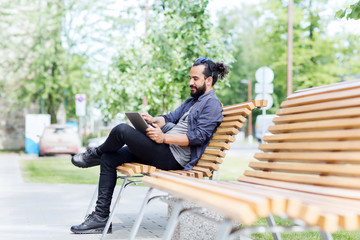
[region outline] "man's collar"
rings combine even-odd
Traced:
[[[200,96],[197,100],[198,101],[200,101],[204,98],[208,96],[214,95],[215,93],[214,89],[213,89],[208,92]]]

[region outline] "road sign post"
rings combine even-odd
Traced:
[[[273,92],[273,86],[272,82],[274,78],[274,73],[271,68],[264,66],[265,67],[261,67],[256,71],[255,75],[257,82],[255,86],[255,93],[257,93],[255,100],[257,100],[264,99],[268,101],[268,103],[266,107],[262,108],[262,115],[264,116],[263,119],[265,119],[266,111],[267,110],[271,108],[273,104],[273,99],[271,95]],[[265,131],[265,125],[266,124],[262,123],[262,136],[264,135]]]
[[[83,138],[82,134],[83,124],[83,118],[86,114],[86,95],[84,94],[76,94],[75,98],[76,110],[76,116],[80,117],[79,118],[79,134],[80,136],[82,146],[83,144]]]

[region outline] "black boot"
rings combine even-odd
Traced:
[[[108,217],[104,218],[98,215],[94,212],[92,212],[85,220],[82,224],[73,226],[72,225],[71,230],[73,233],[80,234],[97,234],[102,233],[104,229],[108,219]],[[107,233],[112,233],[112,225],[111,223],[109,229]]]
[[[89,148],[88,150],[83,153],[77,154],[73,156],[71,160],[74,165],[81,168],[86,168],[95,166],[100,165],[101,154],[97,148]]]

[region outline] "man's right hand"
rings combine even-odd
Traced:
[[[154,122],[154,118],[150,115],[147,113],[141,113],[141,115],[148,124],[152,124]]]
[[[153,117],[147,113],[141,113],[141,115],[148,124],[154,124],[154,123],[158,125],[161,129],[165,124],[165,120],[164,117],[160,116],[156,117]]]

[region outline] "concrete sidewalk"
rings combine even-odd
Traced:
[[[54,184],[43,184],[23,183],[19,166],[20,158],[27,158],[30,156],[15,154],[0,154],[0,239],[13,240],[66,240],[99,239],[101,235],[83,235],[73,234],[69,231],[71,226],[82,222],[90,200],[96,185]],[[108,234],[106,239],[127,239],[132,226],[134,222],[143,198],[148,188],[144,187],[135,187],[129,186],[124,193],[124,196],[117,207],[113,221],[113,234]],[[159,239],[165,229],[167,218],[167,205],[159,201],[153,201],[145,213],[145,217],[136,239]]]

